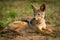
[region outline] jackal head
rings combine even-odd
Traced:
[[[39,9],[38,9],[33,5],[31,5],[34,12],[34,18],[35,20],[39,20],[44,19],[45,15],[46,6],[44,2],[43,5],[42,3]]]

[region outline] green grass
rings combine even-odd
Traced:
[[[37,7],[38,9],[40,7],[41,3],[40,3],[33,1],[33,3],[32,2],[28,2],[28,0],[26,1],[20,1],[10,2],[12,3],[8,2],[5,3],[1,2],[0,5],[0,21],[2,21],[4,25],[4,26],[13,21],[14,20],[18,20],[23,18],[21,17],[26,17],[31,16],[32,18],[33,14],[33,11],[30,5],[33,4]],[[56,18],[59,18],[60,17],[59,14],[60,16],[60,11],[58,10],[60,10],[59,7],[60,9],[60,4],[57,0],[56,3],[49,3],[47,4],[46,2],[47,7],[46,8],[46,19],[45,17],[46,21],[47,21],[51,23],[52,23],[52,25],[56,26],[60,25],[60,21]],[[0,25],[2,25],[1,23]]]

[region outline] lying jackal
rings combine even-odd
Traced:
[[[15,21],[9,24],[7,28],[11,30],[19,31],[26,28],[26,27],[30,27],[29,26],[33,29],[38,32],[51,33],[52,33],[52,30],[51,29],[46,27],[45,18],[44,20],[45,15],[46,5],[43,3],[40,7],[39,9],[35,9],[37,8],[33,5],[31,5],[34,12],[34,17],[29,21],[31,22],[26,23],[28,22],[20,21]]]

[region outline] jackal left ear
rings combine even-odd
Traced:
[[[31,6],[34,12],[38,11],[37,10],[37,9],[32,3]]]
[[[44,2],[40,7],[40,8],[41,11],[45,11],[46,10],[46,6]]]

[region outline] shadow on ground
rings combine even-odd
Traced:
[[[57,30],[57,28],[60,28],[60,27],[57,27],[53,32],[52,34],[47,34],[35,32],[26,32],[26,30],[24,31],[19,32],[21,33],[14,31],[10,30],[6,31],[8,30],[4,31],[0,31],[0,36],[1,40],[5,39],[8,38],[6,39],[17,40],[21,40],[19,39],[24,40],[22,39],[29,40],[46,40],[44,39],[49,40],[60,40],[59,36],[60,38],[60,30]]]

